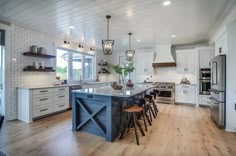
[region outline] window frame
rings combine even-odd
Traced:
[[[68,67],[67,72],[67,80],[71,81],[75,81],[78,79],[73,79],[73,53],[81,54],[82,56],[82,74],[81,79],[84,80],[94,80],[96,75],[96,56],[95,54],[91,54],[84,52],[83,52],[76,50],[69,49],[61,47],[57,47],[56,50],[56,58],[57,56],[57,50],[60,49],[58,50],[63,50],[68,52],[68,64],[67,69]],[[92,56],[93,58],[92,75],[92,79],[85,79],[85,56]],[[56,61],[56,68],[57,66],[57,59]],[[56,73],[57,75],[57,72]]]

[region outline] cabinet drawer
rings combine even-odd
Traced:
[[[52,95],[54,94],[51,94],[47,95],[34,95],[33,98],[33,105],[35,106],[40,105],[44,105],[48,104],[53,103],[53,99]]]
[[[53,93],[53,89],[51,88],[45,88],[43,89],[34,89],[33,91],[33,95],[37,95],[48,94]]]
[[[69,87],[57,87],[59,88],[54,88],[54,93],[68,93],[69,91]]]
[[[62,103],[54,104],[54,112],[55,112],[68,109],[69,107],[68,101],[67,103]]]
[[[56,93],[58,94],[54,94],[54,102],[68,101],[69,100],[69,96],[68,93]]]
[[[192,90],[196,89],[196,86],[194,85],[176,85],[176,89],[183,90]]]
[[[50,105],[46,105],[39,107],[33,107],[33,116],[34,118],[37,117],[49,114],[53,112],[53,106],[49,104]]]

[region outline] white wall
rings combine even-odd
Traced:
[[[235,108],[236,100],[236,74],[235,70],[236,64],[236,22],[231,24],[230,23],[227,27],[228,41],[228,48],[226,60],[227,60],[226,67],[227,68],[226,73],[226,130],[236,132],[236,112]]]
[[[232,1],[232,2],[226,10],[227,14],[222,16],[223,17],[218,25],[218,27],[214,29],[214,30],[210,37],[210,43],[213,45],[226,31],[227,33],[227,44],[226,63],[226,130],[236,132],[236,110],[234,109],[236,101],[236,83],[235,79],[236,75],[235,69],[236,65],[235,57],[236,59],[236,22],[236,1]]]
[[[29,57],[23,55],[22,53],[29,51],[31,45],[35,45],[44,47],[48,50],[48,54],[56,55],[56,47],[62,47],[75,50],[81,51],[81,49],[78,49],[78,44],[70,42],[70,47],[64,45],[63,40],[52,36],[50,36],[24,28],[16,25],[12,25],[9,29],[9,37],[6,39],[9,43],[6,50],[6,65],[7,63],[6,70],[7,76],[6,86],[9,90],[7,91],[6,100],[6,119],[8,120],[17,119],[17,113],[16,88],[20,86],[28,86],[51,85],[55,80],[56,72],[49,73],[45,72],[23,72],[23,68],[28,65],[32,65],[36,61],[43,61],[45,64],[45,66],[53,66],[55,70],[56,59],[48,59]],[[100,52],[96,58],[100,59],[103,57]],[[84,52],[88,51],[88,46],[84,51]]]

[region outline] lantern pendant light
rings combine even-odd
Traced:
[[[104,55],[111,55],[113,50],[114,40],[109,40],[109,19],[112,17],[109,15],[106,16],[107,22],[107,40],[102,40],[102,44],[103,50]]]
[[[128,49],[125,53],[127,62],[128,61],[133,61],[134,56],[135,52],[135,50],[131,50],[131,37],[132,33],[127,34],[129,35],[129,51]]]

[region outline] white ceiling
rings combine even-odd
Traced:
[[[175,44],[184,44],[196,42],[204,40],[208,40],[208,36],[210,31],[225,8],[230,0],[171,0],[172,4],[169,6],[160,5],[164,0],[0,0],[0,18],[4,19],[19,25],[41,32],[66,39],[68,39],[68,32],[70,31],[70,40],[81,43],[85,43],[96,48],[101,48],[101,40],[106,38],[106,20],[105,15],[109,14],[112,16],[110,23],[110,38],[115,40],[115,49],[119,50],[128,49],[128,32],[132,32],[133,49],[143,47],[153,47],[159,44],[164,44],[168,43]],[[171,38],[172,33],[176,35],[176,38]],[[75,28],[71,30],[68,28],[73,25]],[[137,43],[137,39],[141,39],[141,42]]]

